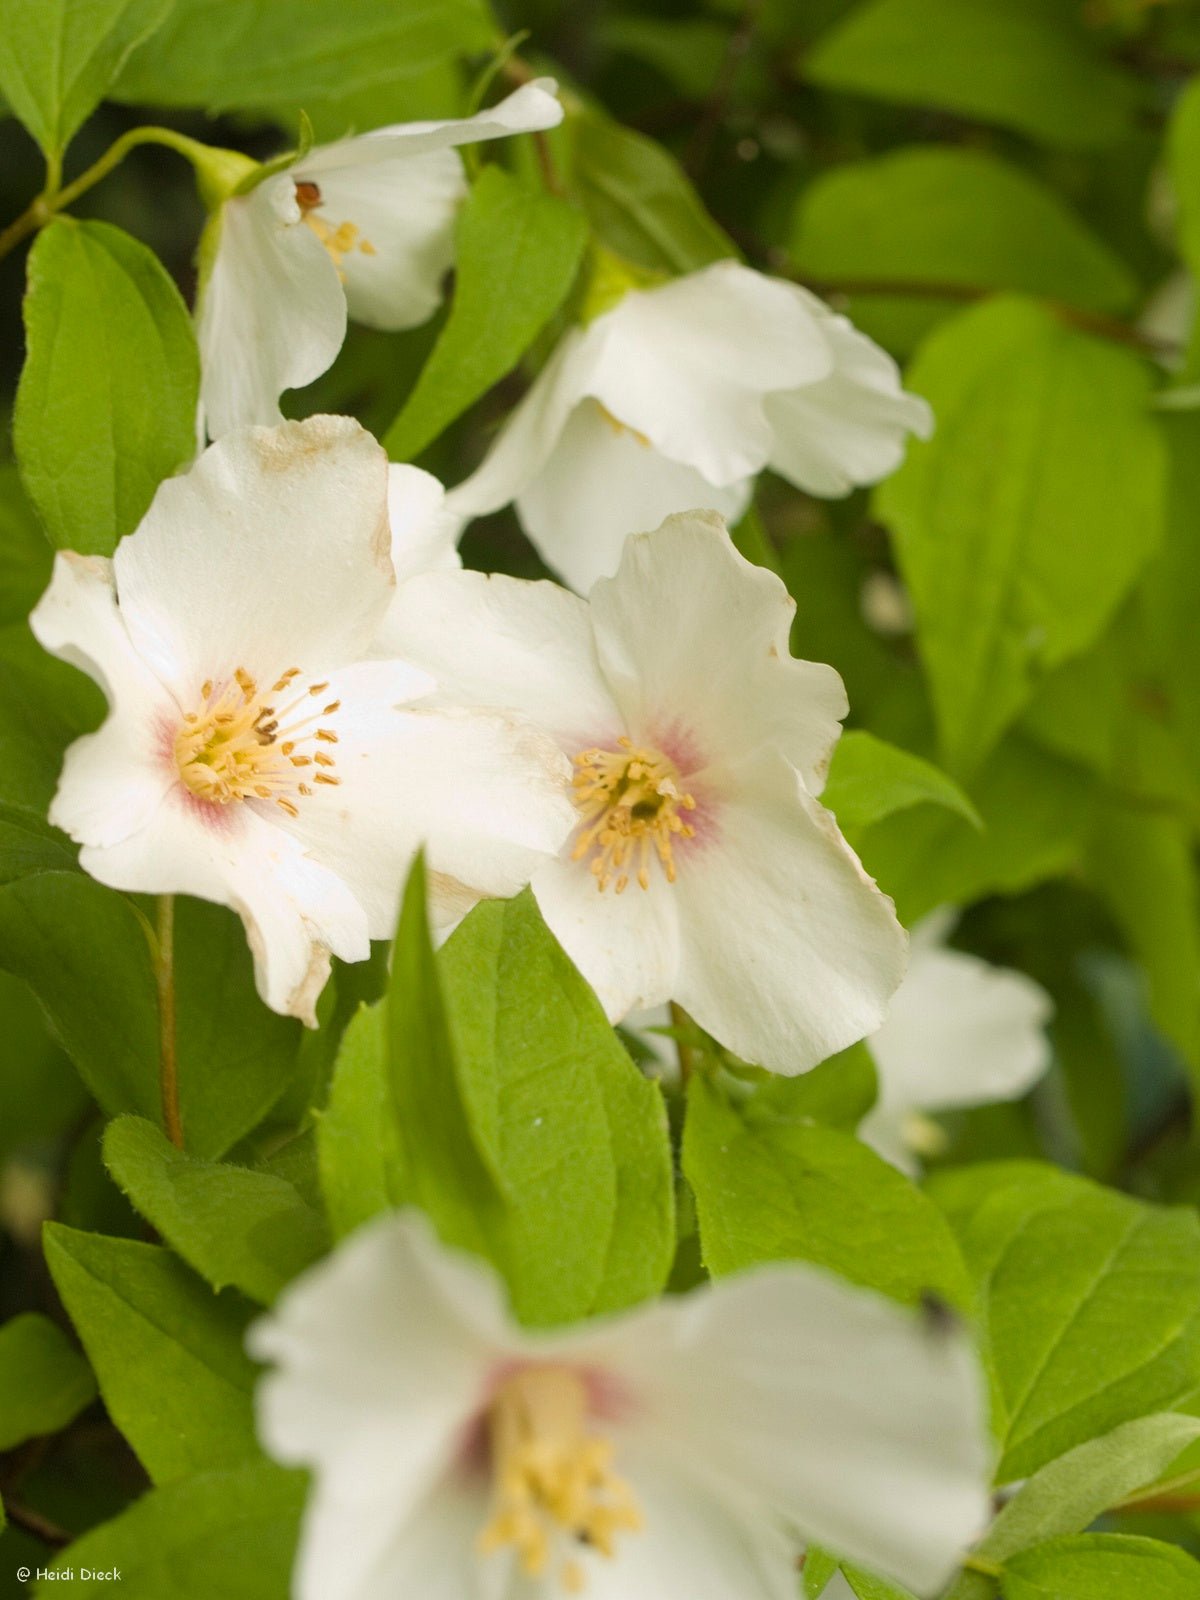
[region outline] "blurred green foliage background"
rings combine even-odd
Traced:
[[[850,691],[851,723],[945,765],[969,792],[986,826],[919,804],[862,829],[853,842],[908,922],[947,902],[965,908],[954,942],[1038,978],[1055,998],[1055,1070],[1024,1102],[953,1115],[941,1164],[1038,1155],[1148,1198],[1200,1202],[1190,1105],[1200,1077],[1200,928],[1195,849],[1200,813],[1200,378],[1193,336],[1193,271],[1200,266],[1200,10],[1195,0],[596,0],[499,4],[498,31],[479,12],[471,44],[412,55],[369,48],[367,3],[261,7],[278,24],[338,28],[343,50],[331,75],[259,74],[221,32],[230,4],[181,0],[163,35],[133,55],[115,91],[70,147],[69,176],[146,119],[265,158],[293,141],[302,110],[322,140],[392,121],[459,113],[498,39],[522,33],[521,58],[561,79],[576,113],[550,143],[568,187],[608,246],[647,265],[694,266],[725,251],[814,287],[893,353],[939,414],[939,435],[888,484],[830,504],[767,478],[738,537],[743,551],[781,572],[797,602],[794,652],[838,667]],[[0,1320],[52,1301],[37,1238],[43,1216],[130,1238],[144,1231],[98,1159],[99,1113],[21,981],[0,975]],[[117,223],[155,250],[190,302],[202,212],[188,167],[165,149],[139,149],[75,211]],[[333,370],[287,402],[290,413],[351,412],[382,437],[404,405],[446,312],[411,334],[354,328]],[[93,1412],[18,1463],[27,1496],[75,1529],[102,1519],[130,1495],[141,1469]],[[2,647],[15,638],[51,563],[7,461],[0,469]],[[549,346],[550,329],[516,371],[418,457],[448,484],[465,477]],[[0,451],[10,451],[10,405],[22,362],[23,253],[0,261]],[[0,122],[0,223],[19,214],[41,185],[42,164],[32,141],[11,117]],[[462,547],[469,565],[533,575],[539,569],[510,512],[472,526]],[[1200,1549],[1200,1535],[1176,1519],[1162,1529]],[[527,148],[500,159],[532,164]]]

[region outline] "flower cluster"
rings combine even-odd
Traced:
[[[31,622],[43,646],[92,675],[108,699],[108,720],[69,751],[50,818],[80,844],[83,869],[121,891],[189,894],[233,907],[243,920],[264,1002],[311,1025],[333,960],[358,962],[392,933],[401,889],[417,852],[427,855],[434,927],[448,931],[478,902],[531,888],[542,915],[615,1024],[670,1002],[737,1059],[798,1075],[869,1035],[882,1087],[863,1136],[903,1162],[912,1113],[1019,1091],[1044,1067],[1045,999],[1033,984],[939,947],[942,925],[920,932],[906,983],[906,933],[820,800],[848,701],[834,669],[790,654],[794,605],[781,579],[739,555],[728,531],[766,467],[813,494],[836,496],[886,475],[932,420],[881,350],[805,290],[725,261],[671,281],[634,284],[562,338],[476,472],[448,493],[424,471],[398,465],[350,418],[283,422],[278,399],[331,364],[350,316],[384,329],[412,327],[438,305],[466,179],[455,145],[553,126],[563,115],[550,83],[534,82],[470,120],[389,128],[314,150],[223,199],[207,238],[199,316],[206,449],[158,494],[111,560],[62,553]],[[586,1590],[598,1600],[791,1600],[804,1547],[815,1542],[926,1593],[945,1580],[987,1517],[988,1452],[980,1377],[964,1331],[788,1262],[587,1326],[537,1335],[516,1327],[483,1266],[446,1252],[410,1213],[376,1222],[297,1283],[251,1336],[252,1353],[275,1368],[261,1386],[261,1437],[277,1458],[313,1468],[314,1483],[296,1582],[300,1600],[368,1600],[385,1594],[492,1600]],[[536,548],[572,587],[463,570],[454,545],[465,520],[511,502]],[[940,1013],[949,1048],[928,1050],[927,1017]]]

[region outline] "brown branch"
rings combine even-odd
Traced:
[[[5,1511],[11,1524],[29,1534],[51,1549],[57,1550],[67,1547],[72,1541],[74,1536],[32,1508],[11,1499],[5,1501]]]
[[[533,130],[531,134],[544,186],[550,194],[562,197],[565,193],[565,189],[556,165],[548,136],[544,130]],[[518,87],[534,82],[535,74],[518,55],[513,54],[502,65],[500,74]]]
[[[694,178],[702,171],[708,160],[714,136],[729,105],[740,67],[750,48],[762,9],[762,0],[746,0],[742,16],[730,36],[718,71],[702,109],[683,161],[684,169]]]
[[[1151,1496],[1112,1509],[1123,1514],[1138,1513],[1164,1514],[1191,1513],[1200,1511],[1200,1493],[1182,1494],[1164,1494]]]
[[[788,272],[799,283],[825,298],[841,296],[870,295],[925,299],[943,299],[972,304],[1002,291],[995,287],[948,282],[878,278],[828,280]],[[1151,354],[1163,355],[1179,353],[1175,342],[1159,339],[1115,317],[1079,308],[1053,298],[1034,296],[1064,322],[1079,329]]]
[[[688,1013],[677,1002],[671,1001],[669,1008],[672,1023],[676,1031],[675,1041],[682,1084],[686,1087],[692,1076],[695,1069],[695,1053],[691,1045],[686,1042],[684,1035],[690,1032],[694,1026]]]

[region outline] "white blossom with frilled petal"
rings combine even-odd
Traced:
[[[545,1600],[582,1593],[599,1600],[797,1600],[797,1556],[809,1539],[928,1594],[943,1584],[988,1517],[986,1407],[977,1363],[964,1335],[807,1265],[780,1262],[597,1322],[553,1332],[524,1332],[510,1319],[495,1277],[480,1262],[439,1247],[423,1217],[410,1212],[373,1222],[299,1279],[249,1335],[252,1354],[273,1365],[258,1394],[259,1432],[270,1454],[314,1473],[292,1591],[298,1600]]]
[[[755,475],[768,466],[812,494],[835,497],[890,474],[901,462],[909,432],[927,437],[933,422],[926,402],[903,391],[895,363],[883,350],[805,289],[726,260],[656,287],[632,290],[591,322],[568,332],[476,472],[451,492],[451,502],[464,517],[481,515],[513,501],[525,530],[548,564],[581,593],[616,570],[626,535],[656,527],[667,515],[696,507],[711,508],[732,522],[747,508]]]
[[[1052,1052],[1045,1030],[1054,1009],[1048,993],[1025,974],[993,965],[969,953],[946,948],[954,913],[938,912],[912,930],[908,971],[891,1004],[886,1021],[868,1042],[878,1073],[878,1100],[859,1128],[859,1135],[895,1165],[913,1172],[919,1152],[937,1132],[925,1114],[1013,1099],[1025,1093],[1049,1067]]]
[[[456,146],[555,126],[563,116],[552,79],[528,83],[497,105],[468,119],[395,125],[313,149],[291,166],[225,202],[214,224],[215,243],[197,311],[202,365],[202,410],[208,434],[215,439],[234,427],[280,422],[279,398],[284,390],[306,386],[331,365],[344,341],[347,318],[381,329],[404,329],[425,321],[441,303],[443,278],[452,263],[454,220],[467,188]]]
[[[573,764],[578,827],[558,858],[538,866],[531,884],[546,920],[614,1020],[674,998],[720,1041],[746,1059],[787,1074],[803,1071],[878,1027],[904,970],[906,940],[889,901],[869,879],[818,798],[847,705],[841,680],[831,667],[791,658],[788,640],[794,605],[778,577],[742,559],[716,515],[695,513],[669,518],[657,532],[628,540],[617,575],[596,584],[587,603],[556,585],[467,572],[427,574],[402,585],[384,626],[379,647],[404,651],[437,679],[443,702],[513,711],[547,730]]]
[[[102,727],[69,748],[50,818],[82,846],[80,864],[99,881],[127,891],[188,894],[233,906],[244,920],[263,1000],[310,1023],[333,954],[353,962],[393,930],[401,883],[418,846],[427,847],[435,880],[452,887],[453,915],[473,897],[516,893],[544,852],[556,850],[575,819],[565,793],[568,764],[552,742],[507,716],[430,710],[431,677],[400,657],[368,658],[367,648],[396,592],[396,571],[443,567],[454,558],[439,503],[440,485],[412,468],[391,469],[377,443],[351,419],[320,417],[271,429],[243,429],[209,448],[187,474],[163,482],[137,532],[120,541],[112,561],[64,552],[30,622],[42,646],[88,672],[106,692],[110,712]]]

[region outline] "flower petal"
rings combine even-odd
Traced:
[[[391,556],[397,584],[425,572],[460,569],[461,560],[456,546],[463,522],[446,507],[445,490],[437,478],[417,467],[403,464],[392,464],[388,470],[388,514],[391,531]]]
[[[831,498],[847,494],[854,486],[875,483],[896,469],[904,458],[908,433],[928,439],[933,429],[933,415],[925,400],[902,390],[899,372],[891,357],[843,317],[830,311],[819,299],[796,286],[790,286],[819,321],[834,356],[834,370],[822,380],[768,396],[764,405],[774,435],[769,464],[801,489]]]
[[[56,556],[52,579],[30,618],[31,629],[44,648],[87,673],[103,688],[111,713],[99,731],[77,740],[68,751],[49,818],[79,843],[104,845],[118,842],[146,823],[175,779],[162,748],[163,732],[179,715],[169,695],[136,654],[117,606],[110,562],[63,551]]]
[[[585,861],[562,859],[541,867],[533,878],[533,889],[544,918],[565,951],[595,991],[610,1020],[616,1022],[632,1012],[660,1005],[676,994],[681,938],[678,901],[672,887],[656,869],[646,890],[634,883],[620,895],[613,886],[601,892]]]
[[[766,748],[723,775],[711,774],[714,819],[681,856],[675,890],[683,936],[676,999],[715,1037],[748,1061],[788,1075],[803,1072],[876,1029],[904,972],[906,940],[889,899],[876,888],[838,831],[833,817],[806,791],[796,771],[774,750]]]
[[[623,719],[609,693],[597,662],[587,604],[557,585],[473,572],[424,575],[400,586],[383,625],[378,648],[400,655],[429,671],[440,686],[435,702],[517,711],[550,732],[568,754],[625,731]]]
[[[405,1518],[398,1520],[390,1475],[386,1469],[372,1483],[358,1482],[341,1493],[333,1484],[318,1483],[307,1506],[295,1573],[295,1600],[380,1600],[380,1596],[417,1597],[421,1600],[505,1600],[507,1567],[495,1573],[497,1588],[489,1590],[490,1566],[477,1552],[477,1539],[490,1514],[486,1477],[465,1478],[451,1470]]]
[[[816,382],[834,369],[823,326],[789,285],[725,260],[654,288],[632,291],[590,326],[599,351],[588,389],[620,422],[644,435],[665,455],[696,468],[711,484],[731,485],[760,471],[771,453],[772,433],[762,406],[765,394]]]
[[[391,663],[364,663],[345,670],[334,682],[344,700],[338,719],[337,785],[318,788],[282,825],[346,880],[367,910],[372,938],[386,938],[394,932],[401,889],[416,851],[425,848],[433,879],[450,878],[455,886],[453,915],[462,915],[459,887],[469,891],[468,903],[482,896],[507,897],[521,890],[542,860],[559,849],[577,818],[568,796],[569,763],[549,737],[520,720],[500,713],[417,708],[382,713],[376,693],[356,686],[391,670]]]
[[[619,1452],[618,1469],[633,1487],[645,1521],[641,1531],[622,1536],[612,1560],[594,1555],[583,1564],[587,1580],[584,1592],[593,1600],[748,1600],[797,1600],[796,1542],[785,1537],[777,1523],[759,1507],[735,1503],[731,1496],[717,1492],[699,1473],[688,1472],[679,1460],[663,1461],[652,1452],[630,1448]]]
[[[761,1515],[782,1517],[809,1539],[926,1593],[942,1584],[989,1516],[990,1465],[984,1390],[976,1358],[963,1332],[931,1326],[919,1315],[808,1266],[787,1262],[730,1277],[653,1310],[656,1337],[635,1341],[626,1329],[622,1373],[636,1389],[653,1397],[640,1428],[685,1465],[703,1461],[724,1477],[732,1496],[757,1495]]]
[[[563,120],[563,107],[556,97],[558,87],[552,78],[540,78],[522,86],[494,106],[465,119],[421,121],[386,126],[362,135],[315,148],[302,162],[304,172],[322,174],[354,165],[375,163],[403,155],[410,158],[429,152],[557,126]]]
[[[282,420],[278,402],[283,390],[306,386],[332,364],[345,338],[346,302],[333,260],[310,229],[302,225],[291,175],[284,173],[263,183],[248,195],[227,200],[220,214],[216,253],[198,305],[198,334],[202,365],[201,407],[208,434],[214,438],[245,425],[272,425]]]
[[[306,215],[308,226],[343,231],[336,258],[351,319],[386,331],[415,327],[433,314],[443,298],[443,280],[454,261],[454,227],[458,209],[469,190],[459,155],[449,149],[413,156],[397,141],[389,159],[340,167],[312,167],[303,162],[289,174],[295,181],[316,183],[321,202]]]
[[[1017,1098],[1048,1069],[1052,1053],[1044,1030],[1054,1009],[1048,993],[1023,973],[996,967],[963,951],[926,947],[915,932],[907,975],[892,999],[885,1023],[868,1041],[879,1070],[879,1106],[887,1110],[937,1110]]]
[[[245,805],[223,808],[219,815],[177,786],[139,830],[110,845],[83,847],[79,864],[98,881],[129,892],[189,894],[232,907],[243,919],[254,960],[258,991],[268,1007],[316,1026],[314,1004],[329,974],[332,953],[349,962],[365,959],[369,953],[365,912],[340,878],[304,853],[295,840]]]
[[[718,516],[696,512],[668,518],[656,532],[628,540],[617,577],[597,584],[590,598],[600,664],[636,738],[652,742],[671,732],[693,754],[684,774],[716,761],[731,765],[766,743],[775,744],[800,771],[811,793],[820,792],[847,703],[841,679],[831,667],[790,658],[788,640],[795,604],[777,576],[745,560],[733,546]]]
[[[266,686],[293,664],[312,674],[359,657],[382,617],[394,587],[387,516],[387,462],[381,447],[349,418],[316,417],[270,429],[244,429],[210,447],[187,473],[162,483],[139,529],[119,545],[113,562],[121,608],[134,648],[186,705],[206,679],[230,674],[239,666]]]
[[[670,513],[705,507],[736,521],[749,501],[752,485],[747,479],[716,487],[693,467],[670,458],[642,437],[621,426],[596,400],[586,399],[572,411],[555,446],[538,473],[515,498],[522,527],[545,560],[580,593],[587,593],[596,581],[616,572],[628,536],[653,529]]]
[[[507,420],[483,462],[474,473],[448,493],[448,504],[464,518],[484,515],[509,503],[537,476],[555,448],[574,408],[584,399],[596,354],[596,345],[588,330],[573,328],[563,336],[537,378]]]
[[[112,563],[104,558],[63,551],[55,556],[51,581],[29,618],[31,630],[43,648],[87,673],[103,689],[111,705],[149,706],[157,703],[163,693],[161,685],[140,658],[130,638],[117,603]]]
[[[427,1496],[465,1444],[464,1432],[483,1399],[489,1377],[510,1346],[512,1332],[495,1277],[479,1263],[439,1247],[425,1218],[410,1211],[373,1221],[288,1288],[270,1315],[253,1325],[247,1339],[252,1355],[275,1366],[258,1389],[258,1430],[268,1451],[282,1462],[312,1467],[316,1478],[299,1561],[299,1595],[327,1600],[370,1600],[382,1593],[410,1592],[372,1584],[390,1560],[419,1559],[426,1535],[440,1548],[441,1513],[463,1509]],[[464,1554],[474,1559],[473,1539],[467,1536]],[[413,1592],[438,1594],[419,1585]]]

